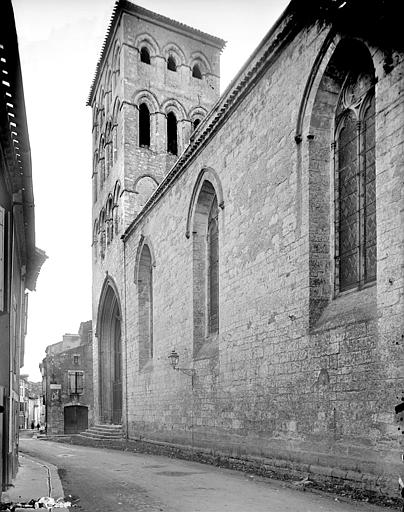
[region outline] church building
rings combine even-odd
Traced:
[[[259,467],[262,473],[311,478],[385,495],[395,495],[400,469],[400,431],[393,410],[404,388],[404,215],[404,49],[397,15],[384,1],[323,0],[291,3],[220,97],[220,55],[225,41],[123,0],[117,1],[87,102],[93,112],[93,241],[94,412],[97,424],[121,424],[127,439],[170,445]]]

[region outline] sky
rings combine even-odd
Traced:
[[[114,4],[114,0],[12,0],[16,20],[31,148],[36,222],[36,246],[46,251],[48,257],[39,276],[36,291],[29,296],[28,333],[26,338],[25,361],[20,373],[26,373],[33,382],[41,380],[39,364],[44,357],[46,347],[61,340],[64,333],[77,333],[81,322],[91,319],[91,230],[91,174],[92,164],[91,109],[85,106]],[[287,6],[289,0],[133,0],[136,4],[226,40],[227,44],[221,56],[221,88],[222,92]]]

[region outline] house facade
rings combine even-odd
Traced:
[[[78,433],[85,430],[93,420],[93,368],[92,321],[80,323],[79,334],[65,334],[60,342],[50,345],[46,349],[46,356],[40,365],[42,377],[42,389],[45,408],[45,418],[43,418],[47,434],[54,435]]]
[[[0,355],[0,492],[8,487],[17,471],[19,414],[20,406],[19,374],[24,362],[24,344],[28,303],[28,290],[34,290],[41,266],[46,258],[45,253],[35,247],[35,221],[30,146],[26,118],[17,38],[13,11],[10,0],[4,0],[0,6],[0,67],[1,71],[0,90]]]
[[[195,94],[205,110],[196,126],[192,117],[198,104],[185,103],[184,91],[218,90],[219,54],[224,42],[122,1],[116,6],[88,101],[93,109],[94,158],[93,179],[93,300],[95,421],[123,424],[127,438],[169,443],[257,465],[265,472],[330,481],[386,495],[394,495],[401,466],[399,436],[393,410],[404,384],[403,345],[403,285],[404,53],[395,13],[384,2],[323,2],[292,2],[220,98]],[[146,178],[155,179],[158,188],[142,186]]]

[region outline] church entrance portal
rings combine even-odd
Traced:
[[[107,284],[102,295],[99,336],[99,390],[100,420],[104,423],[120,424],[122,419],[122,368],[121,317],[119,303],[117,295],[111,284]]]

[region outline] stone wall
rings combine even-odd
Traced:
[[[332,254],[332,223],[328,217],[322,229],[313,197],[321,194],[332,211],[331,168],[326,169],[326,175],[316,177],[316,162],[330,147],[313,147],[317,142],[306,121],[302,142],[294,141],[296,119],[312,64],[328,32],[314,28],[303,31],[279,54],[197,156],[187,163],[185,171],[140,220],[126,242],[126,296],[128,396],[127,422],[129,437],[186,444],[238,457],[260,457],[291,462],[295,469],[316,468],[317,475],[331,474],[331,467],[351,484],[393,494],[400,460],[393,406],[403,381],[396,361],[402,356],[402,284],[403,244],[401,215],[402,193],[397,181],[402,179],[402,118],[403,102],[397,99],[402,88],[402,56],[397,57],[397,66],[387,75],[382,68],[383,52],[370,47],[378,81],[376,88],[378,263],[377,283],[365,289],[334,296]],[[192,236],[185,238],[187,215],[197,177],[203,168],[215,171],[222,186],[224,206],[219,215],[220,265],[220,326],[218,350],[193,359],[193,279]],[[133,279],[140,236],[147,237],[155,255],[153,274],[153,364],[139,372],[137,288]],[[180,366],[195,369],[194,387],[189,376],[172,370],[167,359],[173,347],[180,355]],[[328,260],[325,265],[313,258],[313,232],[326,228],[331,235],[320,235],[317,244],[328,244],[321,257]],[[317,269],[324,284],[322,305],[312,300],[318,291]],[[307,118],[315,104],[309,97]],[[337,47],[340,37],[334,37],[333,47]]]
[[[385,53],[370,42],[358,40],[369,51],[377,80],[375,88],[376,107],[377,281],[367,286],[339,294],[336,286],[335,251],[333,140],[328,103],[318,98],[328,94],[327,83],[321,81],[344,35],[332,33],[326,25],[301,29],[291,36],[284,18],[265,41],[202,128],[209,132],[173,171],[173,178],[165,181],[152,202],[133,223],[123,242],[116,240],[109,266],[95,265],[95,319],[104,271],[108,270],[118,285],[123,314],[124,422],[129,438],[179,444],[234,458],[254,460],[316,478],[337,478],[349,485],[394,495],[400,460],[394,405],[403,386],[403,277],[402,181],[403,177],[403,55],[395,51],[392,68],[386,69]],[[194,295],[201,292],[194,280],[193,223],[195,190],[205,179],[213,185],[219,200],[219,335],[194,351]],[[147,365],[139,364],[138,290],[136,281],[139,247],[146,240],[153,256],[153,358]],[[179,366],[196,373],[173,371],[167,358],[173,348],[180,356]],[[136,157],[129,152],[126,165],[131,166]],[[331,137],[323,138],[326,123]],[[296,133],[299,115],[302,133]]]

